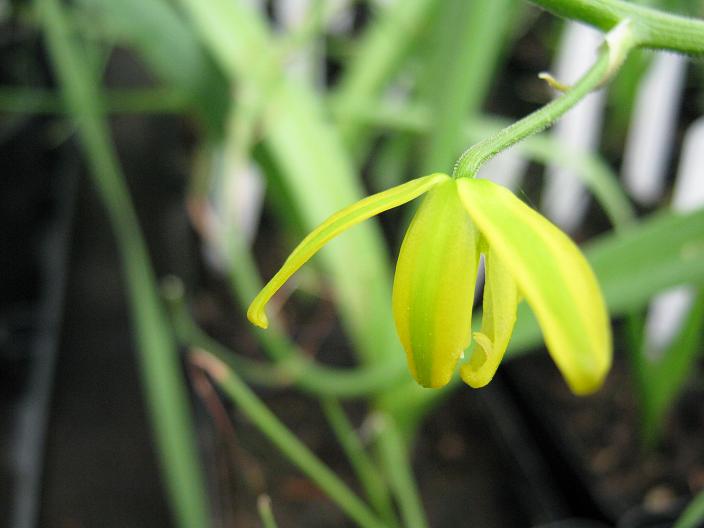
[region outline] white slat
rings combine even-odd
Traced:
[[[576,171],[551,164],[546,170],[546,181],[542,198],[542,208],[547,217],[568,232],[574,231],[583,220],[588,204],[588,194]],[[600,139],[605,101],[605,90],[600,90],[587,96],[557,122],[552,132],[558,141],[578,151],[591,152],[596,151]],[[579,79],[594,61],[596,52],[603,39],[603,35],[593,28],[570,21],[566,26],[559,51],[554,66],[555,77],[561,82],[571,84]]]
[[[635,104],[634,113],[626,142],[622,172],[625,187],[635,200],[644,205],[653,205],[661,199],[673,145],[673,138],[676,126],[686,68],[686,57],[664,53],[658,53],[654,58],[652,64],[639,89]]]
[[[661,358],[664,351],[678,333],[694,299],[694,292],[690,287],[682,286],[670,290],[654,298],[650,306],[646,322],[646,353],[648,358],[655,361]],[[685,212],[704,207],[704,116],[690,126],[685,137],[677,177],[674,188],[672,206],[674,210]]]

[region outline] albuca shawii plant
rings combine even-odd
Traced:
[[[424,387],[437,388],[447,384],[472,337],[471,324],[476,276],[480,254],[485,255],[486,273],[481,330],[473,334],[476,345],[469,359],[461,368],[461,377],[470,387],[480,388],[491,381],[507,348],[516,318],[517,304],[524,297],[535,313],[551,355],[575,394],[589,394],[600,387],[611,365],[612,347],[609,319],[601,292],[591,268],[574,243],[555,226],[504,188],[487,180],[432,174],[368,197],[334,214],[313,231],[296,247],[280,269],[253,301],[248,311],[248,319],[261,328],[269,326],[264,306],[282,285],[327,242],[355,224],[427,193],[408,229],[401,247],[394,279],[392,301],[394,318],[400,340],[406,352],[409,369],[416,381]]]

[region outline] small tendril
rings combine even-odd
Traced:
[[[537,77],[545,81],[549,86],[555,90],[562,92],[566,92],[571,89],[571,85],[565,84],[558,80],[548,72],[540,72]]]

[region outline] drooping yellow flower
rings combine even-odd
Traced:
[[[394,279],[392,303],[397,332],[405,350],[410,371],[415,380],[424,387],[441,387],[449,382],[459,360],[473,337],[477,345],[468,361],[460,369],[461,378],[472,387],[482,387],[492,379],[508,345],[515,321],[518,302],[524,297],[531,307],[541,328],[548,350],[574,393],[587,394],[599,388],[610,367],[612,351],[610,325],[603,298],[593,272],[577,247],[564,233],[506,189],[487,180],[463,178],[453,179],[443,174],[432,174],[368,197],[333,215],[307,236],[294,250],[280,269],[252,302],[247,315],[252,324],[266,328],[268,323],[264,310],[266,304],[287,279],[331,239],[357,223],[427,193],[408,229],[401,248]],[[481,254],[485,255],[486,275],[481,329],[471,335],[472,308],[478,263]]]

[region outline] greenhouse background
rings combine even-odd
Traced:
[[[704,525],[704,80],[704,1],[694,0],[603,1],[641,13],[653,8],[688,17],[689,53],[635,48],[607,81],[580,100],[549,128],[522,140],[487,162],[476,175],[506,187],[561,228],[582,250],[604,294],[613,332],[613,365],[600,390],[584,398],[573,394],[548,354],[538,324],[523,301],[507,354],[490,385],[474,390],[455,378],[442,389],[423,389],[413,381],[393,322],[391,286],[401,243],[420,201],[390,210],[340,235],[288,281],[269,304],[270,329],[263,331],[247,322],[247,307],[300,241],[329,215],[363,198],[432,173],[451,173],[463,151],[569,93],[604,47],[605,28],[559,17],[562,6],[600,4],[584,0],[204,0],[0,0],[0,211],[3,220],[0,260],[0,527],[67,527],[425,526],[687,528]],[[479,269],[473,329],[481,324],[483,269]]]

